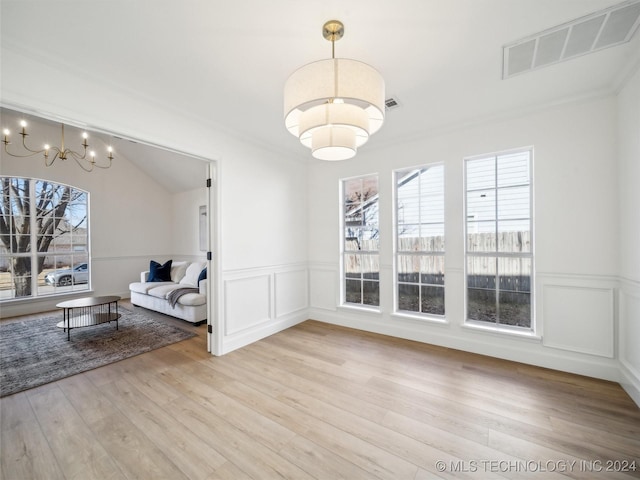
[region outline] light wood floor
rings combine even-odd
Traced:
[[[533,478],[640,478],[640,410],[617,384],[309,321],[217,359],[206,354],[206,326],[194,327],[183,322],[167,320],[198,332],[194,338],[0,400],[2,478],[8,480],[45,479],[272,479],[334,479]],[[637,470],[620,472],[635,461]]]

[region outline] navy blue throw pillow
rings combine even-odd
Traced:
[[[171,275],[170,277],[171,270],[172,260],[168,260],[165,264],[161,265],[161,264],[157,262],[152,260],[150,263],[149,273],[147,282],[162,282],[171,281]]]
[[[200,281],[206,279],[207,277],[207,268],[205,267],[200,273],[198,279],[198,287],[200,282]]]

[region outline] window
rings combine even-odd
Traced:
[[[445,249],[444,236],[444,165],[434,165],[403,170],[395,172],[396,203],[396,259],[397,311],[434,315],[445,315],[444,299],[444,253]]]
[[[90,264],[88,242],[88,193],[73,187],[43,180],[12,177],[0,177],[2,192],[0,216],[0,300],[35,297],[88,289]]]
[[[344,235],[342,249],[343,289],[343,303],[348,304],[366,306],[379,306],[380,300],[379,275],[379,220],[378,179],[377,175],[342,180],[343,228]]]
[[[532,293],[533,273],[532,222],[532,151],[529,149],[474,158],[465,160],[466,192],[466,241],[467,321],[500,327],[518,327],[524,329],[532,329]]]

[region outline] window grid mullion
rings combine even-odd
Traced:
[[[30,254],[31,260],[31,291],[33,296],[33,292],[37,292],[38,282],[38,263],[37,234],[36,229],[37,225],[36,212],[36,192],[35,190],[37,181],[31,181],[29,184],[29,196],[30,200],[29,213],[30,236],[31,248]]]
[[[495,221],[495,234],[496,242],[495,246],[496,250],[495,255],[495,277],[496,293],[495,298],[496,306],[496,319],[495,321],[496,325],[500,325],[500,284],[499,286],[500,273],[498,270],[499,237],[498,226],[499,222],[498,215],[498,163],[498,157],[497,154],[494,158],[494,203],[495,211],[494,215]]]

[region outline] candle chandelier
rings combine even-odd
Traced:
[[[325,23],[323,27],[323,37],[332,43],[332,59],[322,60],[303,66],[292,74],[285,83],[284,94],[285,125],[289,132],[298,137],[302,144],[311,149],[313,157],[323,160],[344,160],[354,157],[358,147],[364,144],[383,124],[385,108],[385,87],[383,77],[372,67],[359,61],[335,57],[335,42],[344,36],[344,26],[340,21],[332,20]]]
[[[95,151],[89,150],[88,137],[86,132],[82,132],[82,152],[78,152],[65,147],[65,137],[64,124],[61,124],[61,140],[60,147],[44,144],[43,148],[39,150],[34,150],[27,145],[27,136],[29,136],[26,130],[27,124],[24,120],[20,122],[21,130],[19,134],[22,138],[22,146],[26,152],[22,154],[9,152],[8,146],[12,144],[9,138],[11,132],[6,127],[3,131],[3,137],[4,151],[10,156],[22,158],[30,157],[42,153],[47,167],[52,166],[56,160],[64,161],[68,159],[72,159],[85,171],[90,172],[96,168],[106,169],[111,167],[113,156],[113,151],[111,147],[107,147],[107,154],[104,160],[97,160]]]

